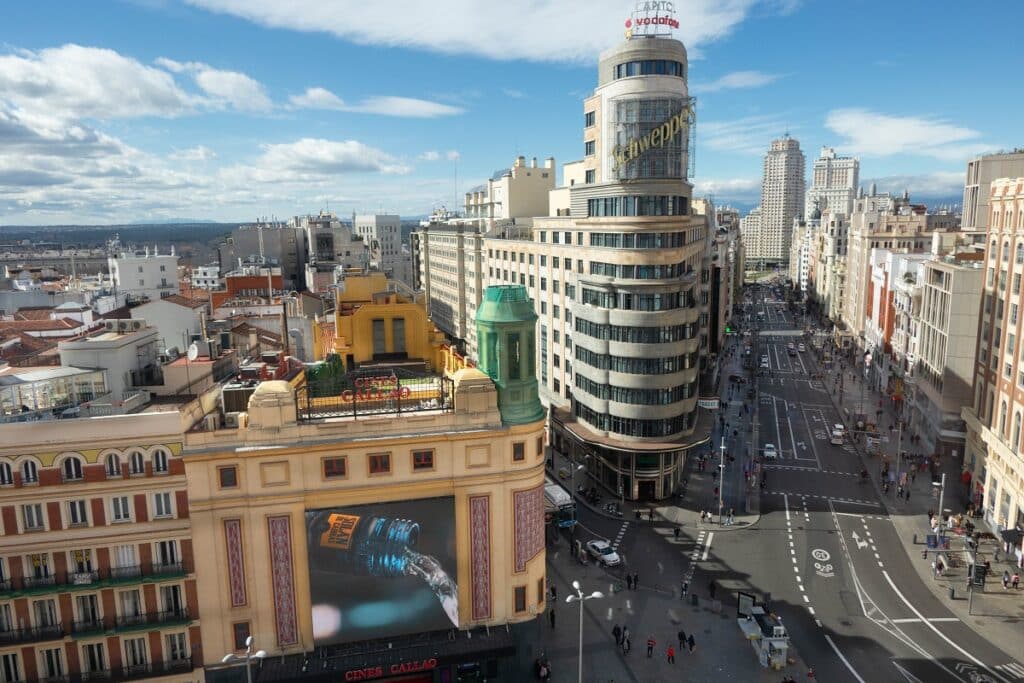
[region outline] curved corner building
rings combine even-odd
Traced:
[[[702,322],[695,289],[707,236],[702,217],[691,217],[692,185],[689,181],[693,104],[687,90],[687,54],[682,42],[666,37],[635,36],[600,56],[598,87],[584,105],[584,160],[566,165],[564,186],[552,192],[552,217],[534,220],[533,243],[564,269],[565,292],[537,292],[537,300],[550,302],[541,313],[541,380],[544,396],[552,406],[552,439],[555,449],[573,454],[614,495],[649,501],[673,495],[680,480],[687,450],[707,440],[707,429],[696,429]],[[565,362],[548,367],[547,346],[563,353]],[[566,314],[562,320],[556,312],[561,303]]]

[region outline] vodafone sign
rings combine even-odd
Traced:
[[[643,0],[636,3],[632,17],[625,21],[626,32],[627,38],[636,35],[659,35],[671,33],[670,29],[678,29],[680,25],[677,19],[674,3],[666,0]]]

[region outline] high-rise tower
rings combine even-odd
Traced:
[[[772,141],[770,149],[764,159],[761,201],[761,227],[757,247],[759,251],[757,256],[766,261],[781,263],[787,262],[789,257],[793,223],[794,218],[803,215],[805,159],[797,140],[787,134],[782,138]]]

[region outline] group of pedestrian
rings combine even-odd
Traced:
[[[1012,585],[1013,590],[1019,589],[1020,579],[1020,575],[1018,571],[1015,571],[1011,576],[1008,570],[1004,570],[1002,577],[1002,584],[1005,591]]]
[[[612,630],[612,634],[615,639],[617,645],[621,650],[624,655],[629,653],[631,649],[631,643],[630,632],[627,625],[621,627],[617,624],[615,624]]]
[[[637,571],[631,574],[627,572],[626,577],[627,588],[630,590],[638,590],[639,586],[639,579]]]

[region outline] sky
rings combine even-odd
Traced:
[[[460,203],[462,194],[520,156],[564,162],[582,158],[583,99],[595,88],[597,54],[623,40],[623,26],[634,5],[630,0],[469,2],[465,0],[96,0],[92,2],[35,0],[0,5],[0,224],[104,224],[185,219],[238,221],[329,211],[418,215]],[[787,132],[800,141],[809,165],[824,144],[861,159],[861,182],[935,203],[959,199],[968,156],[1024,145],[1020,76],[1024,52],[1018,33],[1024,19],[1024,3],[1006,2],[780,0],[677,0],[678,36],[688,48],[690,91],[697,99],[695,195],[748,208],[758,202],[762,157],[771,140]]]

